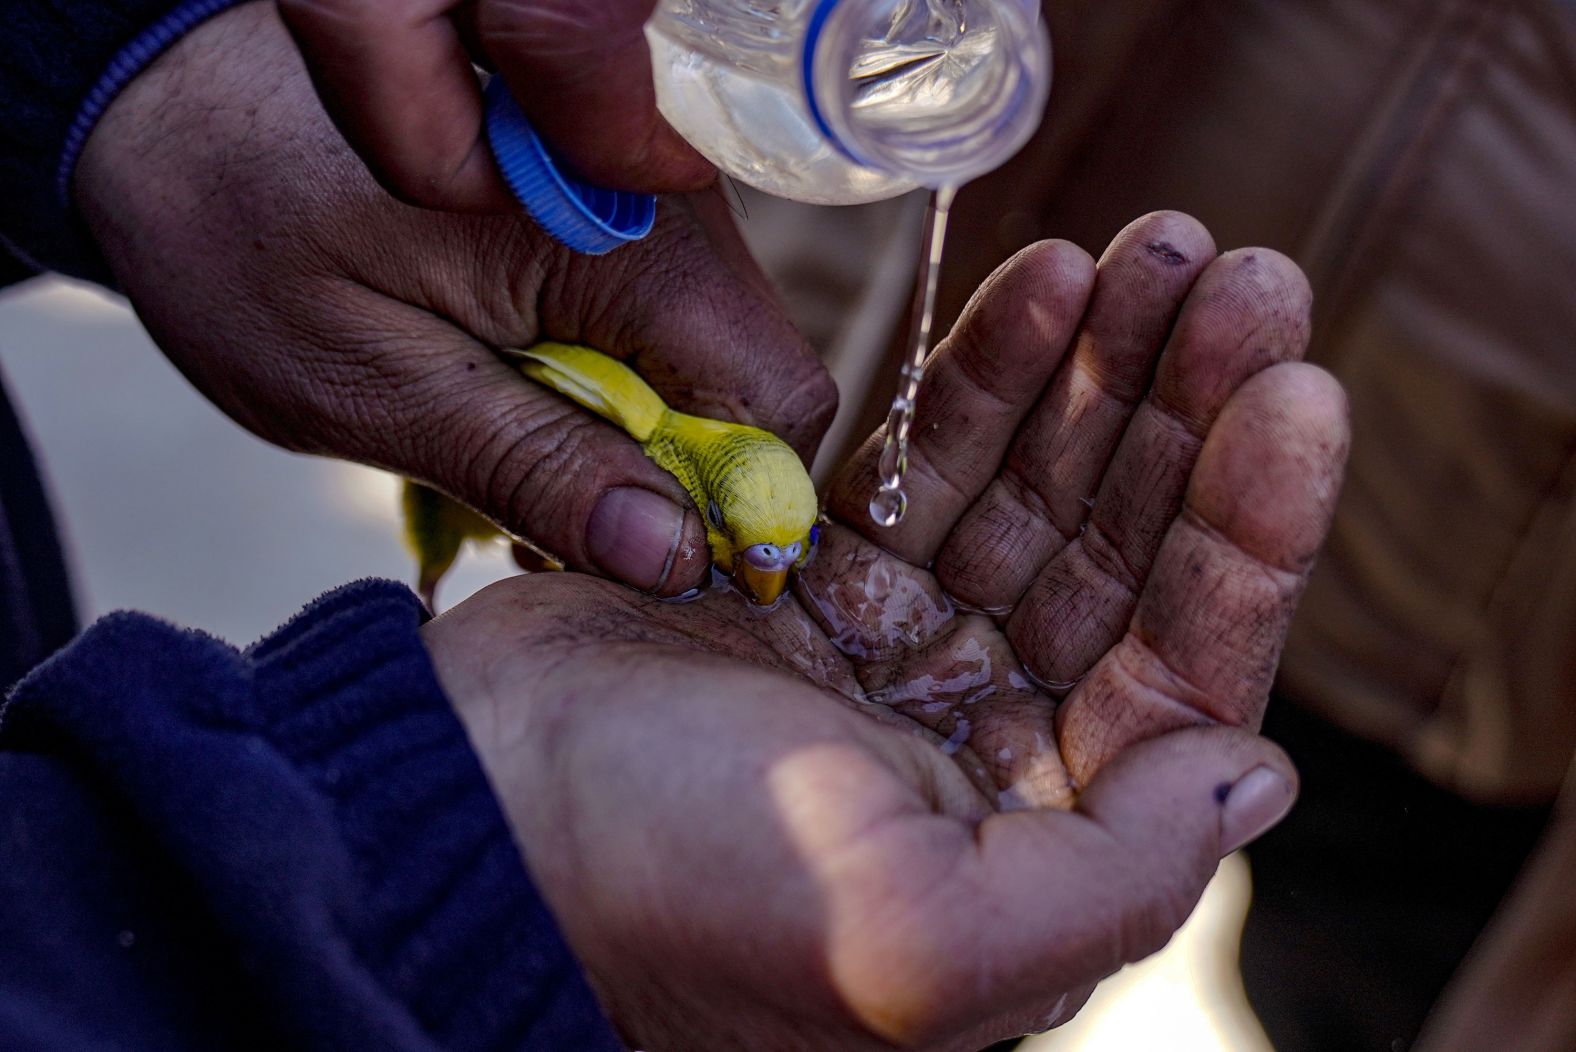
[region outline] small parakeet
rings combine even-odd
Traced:
[[[479,514],[433,489],[406,479],[402,493],[402,508],[405,545],[415,557],[418,565],[418,592],[430,610],[436,610],[435,596],[438,583],[451,567],[464,543],[469,540],[484,541],[502,536],[496,525]]]
[[[790,570],[805,563],[815,544],[819,504],[813,483],[797,454],[777,436],[755,427],[688,415],[671,410],[633,370],[605,354],[588,348],[544,342],[524,351],[509,351],[530,378],[562,394],[626,431],[655,463],[675,476],[705,515],[712,559],[754,603],[770,605],[785,591]]]
[[[755,427],[687,415],[671,410],[637,374],[617,360],[589,348],[544,342],[529,349],[503,352],[520,363],[523,373],[627,431],[655,463],[675,476],[704,514],[713,563],[733,578],[740,591],[758,605],[771,605],[785,591],[790,570],[804,564],[815,546],[819,505],[813,484],[797,454],[777,436]],[[500,535],[496,527],[476,513],[417,483],[407,483],[404,497],[405,539],[418,561],[422,596],[431,607],[436,586],[466,540],[483,540]]]

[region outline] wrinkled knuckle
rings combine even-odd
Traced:
[[[997,499],[989,495],[971,513],[962,527],[949,538],[937,559],[937,573],[947,593],[971,606],[991,609],[1015,601],[1021,567],[1028,561],[1039,561],[1021,541],[1037,532],[1035,524],[1020,504],[1010,499]]]
[[[839,395],[835,382],[818,360],[812,359],[807,363],[792,367],[798,378],[782,397],[772,413],[794,444],[811,445],[818,441],[830,425],[836,413]]]
[[[457,304],[461,320],[476,326],[470,330],[482,341],[501,347],[523,346],[535,340],[540,330],[541,299],[552,267],[562,260],[561,249],[524,216],[496,217],[467,217],[452,228],[452,251],[444,253],[443,258],[471,261],[469,266],[460,268],[455,276],[462,286],[449,291],[441,302]]]
[[[1038,675],[1043,675],[1049,667],[1058,633],[1056,624],[1044,616],[1034,602],[1022,602],[1009,619],[1006,628],[1007,638],[1014,651],[1023,662]]]
[[[1084,553],[1097,570],[1132,596],[1136,596],[1142,588],[1144,574],[1129,559],[1109,533],[1092,520],[1087,525],[1081,537],[1081,541]]]
[[[571,524],[583,518],[579,500],[585,494],[600,491],[600,461],[591,448],[600,425],[588,417],[573,411],[564,413],[554,425],[525,431],[506,446],[489,475],[486,492],[489,508],[495,508],[505,522],[523,524],[532,535],[560,544],[574,531]],[[561,553],[577,557],[578,552]]]
[[[1010,418],[1016,415],[1021,394],[1022,378],[1006,376],[997,354],[988,342],[976,342],[965,346],[965,353],[956,354],[951,359],[963,383],[985,403],[984,409],[993,416]],[[1019,387],[1015,392],[1013,385],[1015,379]]]
[[[975,494],[965,467],[948,459],[946,450],[938,450],[916,441],[909,448],[909,474],[920,482],[927,481],[935,486],[939,492],[936,496],[946,504],[956,507],[966,507],[973,501]]]
[[[624,264],[623,284],[640,289],[644,294],[665,297],[655,302],[692,300],[700,307],[721,308],[737,288],[736,279],[720,263],[699,225],[687,216],[673,215],[674,209],[663,209],[670,214],[662,225],[660,238],[651,238],[641,244],[644,251],[625,254],[620,261]]]
[[[949,541],[937,559],[937,576],[949,596],[969,606],[982,608],[999,605],[999,581],[1008,565],[1006,553],[1000,542],[984,540],[976,544],[972,538],[966,545]],[[991,529],[990,523],[982,522],[977,527],[983,531]]]
[[[1059,522],[1050,503],[1025,470],[1014,462],[1015,458],[1010,456],[999,477],[1003,497],[1018,509],[1018,514],[1013,518],[1026,529],[1038,523],[1044,523],[1055,529],[1061,535],[1064,542],[1070,542],[1076,535],[1076,527],[1068,527]]]
[[[592,258],[553,249],[542,270],[537,293],[539,315],[562,318],[598,347],[644,348],[651,343],[650,330],[657,305],[664,314],[675,317],[702,312],[691,307],[704,302],[704,281],[696,260],[701,257],[695,231],[669,225],[664,231],[618,253]]]
[[[1139,630],[1127,635],[1131,644],[1112,647],[1112,672],[1139,695],[1157,696],[1176,704],[1168,716],[1173,722],[1150,724],[1152,733],[1214,723],[1220,718],[1216,713],[1218,699],[1216,693],[1204,689]]]
[[[337,455],[394,469],[412,462],[411,432],[403,423],[423,411],[430,392],[421,384],[408,384],[389,361],[392,352],[377,334],[359,333],[348,324],[329,344],[318,341],[303,342],[295,356],[248,384],[249,392],[242,398],[249,418],[241,421],[275,443],[296,452]]]

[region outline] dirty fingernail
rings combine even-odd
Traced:
[[[683,531],[685,516],[683,509],[671,501],[650,491],[634,487],[618,487],[605,493],[592,512],[587,529],[587,550],[593,561],[608,575],[645,590],[653,590],[663,583],[671,568]]]
[[[1290,809],[1295,799],[1294,788],[1285,777],[1268,767],[1260,766],[1250,771],[1229,788],[1224,798],[1221,816],[1221,852],[1223,856],[1235,851],[1261,836],[1281,820]]]

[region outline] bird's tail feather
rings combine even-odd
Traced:
[[[548,342],[538,344],[526,350],[510,350],[508,356],[519,361],[522,371],[532,379],[570,398],[582,406],[622,428],[638,441],[645,442],[657,427],[667,407],[660,397],[631,369],[603,353],[588,348]]]
[[[497,528],[482,516],[435,490],[410,480],[405,480],[402,493],[403,539],[418,566],[418,590],[429,608],[436,612],[435,597],[437,586],[452,566],[466,540],[470,538],[482,539],[497,534]]]

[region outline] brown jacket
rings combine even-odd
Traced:
[[[1267,244],[1296,258],[1310,275],[1318,304],[1312,357],[1341,377],[1352,395],[1356,442],[1339,518],[1286,653],[1283,686],[1303,704],[1398,750],[1435,781],[1481,801],[1551,800],[1576,750],[1576,5],[1548,0],[1249,0],[1169,3],[1054,4],[1062,92],[1047,135],[1015,163],[971,191],[971,235],[958,238],[944,308],[955,313],[979,279],[1027,232],[1064,236],[1096,249],[1131,217],[1162,206],[1197,214],[1224,245]],[[1012,200],[1006,219],[991,204]]]
[[[1223,247],[1261,243],[1288,253],[1310,274],[1317,301],[1313,359],[1333,371],[1351,392],[1356,443],[1334,533],[1307,593],[1284,660],[1282,688],[1302,705],[1399,752],[1429,778],[1477,801],[1551,801],[1576,754],[1576,2],[1550,0],[1063,0],[1048,4],[1059,78],[1045,130],[1017,160],[962,193],[940,299],[944,323],[1000,260],[1036,237],[1063,236],[1097,252],[1126,221],[1155,208],[1181,209],[1202,218]],[[902,315],[918,209],[912,199],[805,221],[789,207],[753,201],[755,238],[789,278],[789,292],[850,392],[834,441],[866,433],[888,397],[892,356],[871,356]],[[1566,807],[1537,864],[1557,877],[1529,876],[1485,943],[1512,945],[1529,924],[1568,936],[1522,975],[1576,975],[1576,807]],[[1452,996],[1463,1004],[1494,985],[1516,955],[1504,948],[1481,953]],[[1541,1036],[1532,1018],[1517,1049],[1576,1049],[1576,1023],[1569,1012]],[[1474,1048],[1436,1029],[1437,1048]]]

